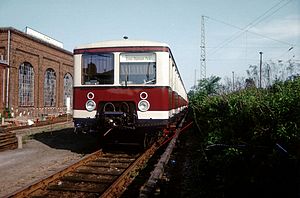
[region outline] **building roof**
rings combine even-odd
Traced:
[[[35,37],[27,34],[23,32],[12,27],[0,27],[0,32],[6,32],[10,30],[12,32],[18,34],[34,41],[49,47],[62,52],[70,55],[73,55],[73,53],[67,50],[56,46],[52,44]]]

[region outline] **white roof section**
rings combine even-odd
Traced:
[[[74,48],[77,49],[81,49],[94,48],[98,48],[115,47],[134,47],[138,46],[153,47],[168,47],[169,49],[169,45],[168,44],[159,42],[142,40],[135,40],[126,39],[122,40],[114,40],[104,41],[78,46]]]

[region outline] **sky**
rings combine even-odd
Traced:
[[[0,0],[0,27],[13,27],[23,32],[27,26],[63,43],[66,50],[72,51],[76,46],[100,41],[122,39],[125,35],[134,40],[147,40],[167,43],[170,47],[187,90],[191,88],[200,77],[201,31],[201,19],[204,15],[206,63],[206,77],[217,76],[222,78],[231,77],[233,72],[238,76],[246,76],[246,71],[250,65],[259,65],[259,52],[263,52],[263,61],[271,61],[278,62],[278,60],[287,61],[291,59],[300,62],[300,0],[109,0]]]

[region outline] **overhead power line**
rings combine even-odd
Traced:
[[[283,41],[269,37],[265,35],[260,34],[249,30],[245,30],[242,28],[232,24],[225,22],[221,20],[210,17],[207,18],[215,21],[226,25],[240,30],[245,31],[240,33],[243,34],[246,32],[257,35],[258,36],[274,41],[279,43],[291,46],[295,46],[296,45],[285,41]]]
[[[264,20],[271,16],[279,10],[291,2],[293,0],[288,0],[289,1],[285,2],[286,0],[282,0],[276,4],[266,11],[261,15],[255,19],[243,28],[241,28],[239,27],[223,21],[209,17],[206,16],[206,18],[210,19],[238,29],[242,31],[243,32],[237,32],[221,43],[212,51],[208,52],[209,55],[211,55],[215,53],[219,50],[223,48],[230,43],[238,38],[246,32],[249,32],[268,39],[288,45],[293,45],[293,44],[268,37],[264,35],[259,34],[254,32],[249,31],[250,28],[252,28]],[[277,7],[279,7],[275,10],[272,10],[276,8]],[[286,2],[283,4],[281,3]],[[277,6],[281,5],[280,6],[280,7]]]
[[[292,1],[294,0],[282,0],[276,4],[269,9],[261,15],[258,17],[252,22],[248,24],[245,28],[249,29],[255,26],[264,20],[268,18],[274,14],[282,8],[288,4]],[[282,3],[285,1],[288,1],[286,2],[278,8],[276,10],[272,11],[274,9]],[[270,12],[272,13],[269,13]]]

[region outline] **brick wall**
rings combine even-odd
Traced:
[[[10,70],[9,103],[11,109],[15,116],[21,114],[30,114],[31,116],[43,113],[44,114],[50,114],[64,111],[63,96],[63,85],[64,81],[63,79],[66,73],[70,73],[73,77],[73,58],[72,53],[63,49],[59,48],[28,35],[13,28],[0,28],[0,56],[2,53],[7,61],[7,49],[8,31],[10,30],[11,39],[10,40]],[[23,62],[28,62],[33,66],[34,74],[34,106],[30,107],[20,107],[18,94],[19,67]],[[45,71],[49,68],[54,70],[56,74],[56,106],[50,109],[44,107],[44,83]]]

